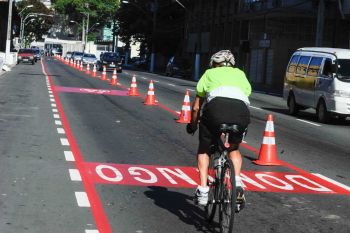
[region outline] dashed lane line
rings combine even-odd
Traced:
[[[316,126],[321,126],[321,125],[311,122],[297,118],[296,120],[309,124]]]
[[[78,206],[81,207],[90,207],[90,203],[87,195],[86,192],[75,192],[75,194]]]
[[[59,119],[60,118],[59,114],[53,114],[53,116],[55,119]]]
[[[51,104],[52,107],[57,107],[57,105],[55,104]]]
[[[80,173],[78,169],[69,169],[69,174],[72,181],[82,181],[82,179]]]
[[[57,128],[57,133],[60,134],[65,134],[65,132],[63,128]]]
[[[69,142],[67,138],[60,138],[60,141],[63,146],[69,146]]]
[[[58,125],[62,125],[62,122],[58,120],[55,120],[55,124]]]
[[[75,160],[74,156],[72,152],[73,151],[64,151],[64,153],[66,161],[70,162],[74,162]]]

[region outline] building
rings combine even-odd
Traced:
[[[291,54],[299,47],[314,46],[349,48],[350,32],[348,25],[350,21],[350,1],[340,0],[235,0],[194,0],[188,16],[188,24],[184,54],[192,58],[197,50],[201,54],[201,74],[207,67],[210,55],[216,51],[223,49],[229,49],[235,53],[238,66],[245,71],[254,89],[263,91],[281,93],[283,88],[284,73]]]

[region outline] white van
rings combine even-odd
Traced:
[[[333,115],[343,120],[350,115],[350,49],[331,48],[310,47],[298,49],[292,56],[288,64],[284,80],[284,88],[283,95],[287,103],[290,115],[296,115],[298,111],[308,108],[316,109],[318,120],[323,123],[327,123]]]

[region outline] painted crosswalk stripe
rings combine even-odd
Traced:
[[[77,198],[77,203],[79,207],[90,207],[90,203],[87,196],[86,192],[75,192],[76,200]]]
[[[60,138],[61,144],[64,146],[69,146],[69,142],[67,138]]]
[[[75,169],[69,169],[69,171],[70,177],[72,181],[82,181],[81,176],[79,170]]]
[[[69,161],[72,162],[70,161],[74,162],[75,160],[74,156],[72,152],[73,151],[64,151],[64,153],[66,161]]]

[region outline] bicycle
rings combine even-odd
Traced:
[[[210,160],[208,182],[209,190],[208,199],[208,203],[205,209],[207,222],[211,222],[215,215],[217,206],[219,205],[219,212],[220,232],[225,233],[232,232],[234,220],[234,215],[236,211],[236,192],[235,171],[234,166],[231,160],[228,156],[228,149],[230,145],[228,141],[230,134],[235,134],[243,137],[246,132],[246,128],[243,129],[241,126],[233,124],[220,124],[220,132],[224,136],[219,138],[217,144],[213,146]]]

